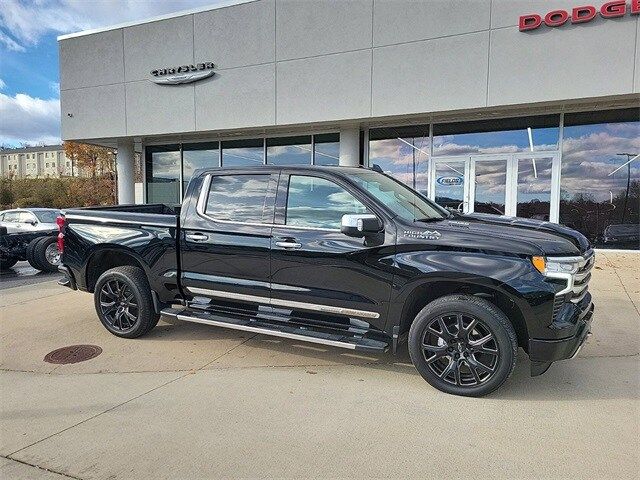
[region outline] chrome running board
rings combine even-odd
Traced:
[[[356,335],[323,332],[323,331],[311,329],[304,326],[281,324],[273,324],[252,318],[248,319],[239,317],[222,315],[217,313],[205,312],[198,312],[187,309],[168,308],[161,311],[162,315],[174,318],[178,320],[238,330],[254,333],[325,345],[353,350],[380,353],[386,351],[389,345],[385,342]]]

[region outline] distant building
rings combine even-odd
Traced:
[[[49,146],[43,146],[8,149],[0,149],[0,175],[4,178],[56,178],[66,176],[80,176],[79,168],[66,156],[62,145],[51,145]]]

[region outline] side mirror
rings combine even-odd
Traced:
[[[369,214],[346,214],[342,216],[341,223],[341,232],[346,235],[352,237],[365,237],[377,233],[382,229],[382,225],[379,219],[375,215]]]
[[[29,224],[33,226],[37,225],[37,221],[35,220],[26,220],[21,223],[24,223]]]

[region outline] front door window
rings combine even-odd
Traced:
[[[290,176],[286,216],[286,222],[287,226],[340,230],[342,215],[349,214],[366,213],[366,207],[351,194],[333,182],[317,177],[294,175]]]

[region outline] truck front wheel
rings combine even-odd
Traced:
[[[449,295],[435,300],[423,308],[416,317],[410,328],[409,335],[409,351],[413,364],[425,380],[436,388],[444,392],[464,396],[482,396],[490,393],[500,387],[510,376],[515,366],[517,350],[517,338],[513,327],[503,312],[487,300],[470,295]]]
[[[154,311],[151,290],[144,271],[137,267],[129,266],[124,266],[111,269],[102,274],[97,280],[94,291],[94,302],[99,319],[107,330],[114,335],[125,338],[134,338],[144,335],[156,326],[160,316]]]

